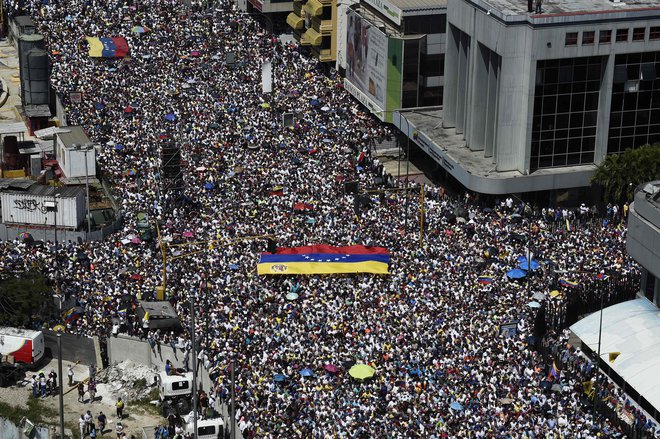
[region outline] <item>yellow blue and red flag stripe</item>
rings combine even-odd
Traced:
[[[315,245],[302,247],[284,248],[277,248],[276,253],[262,253],[260,260],[257,267],[258,274],[269,275],[302,274],[327,274],[360,273],[387,274],[390,260],[389,252],[384,247],[373,247],[360,245],[337,247],[326,245]]]
[[[561,286],[568,287],[572,288],[577,286],[578,284],[579,283],[575,282],[562,278],[558,281]]]
[[[478,283],[486,285],[492,283],[493,281],[494,280],[490,277],[486,276],[479,276],[477,280]]]
[[[128,43],[124,37],[114,37],[110,38],[102,37],[101,38],[95,37],[85,37],[89,45],[89,56],[99,58],[101,57],[106,58],[122,58],[127,56],[129,52]]]

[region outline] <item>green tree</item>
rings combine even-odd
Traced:
[[[52,289],[47,285],[45,276],[38,271],[34,270],[16,275],[7,274],[0,278],[0,325],[24,327],[49,319],[53,309]]]
[[[660,178],[660,142],[653,145],[645,145],[635,149],[628,149],[621,154],[609,154],[598,167],[592,177],[591,181],[603,187],[605,201],[619,203],[632,200],[634,188],[640,184]]]

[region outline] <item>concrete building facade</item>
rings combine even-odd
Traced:
[[[429,142],[439,156],[454,168],[450,172],[469,189],[489,193],[525,192],[587,186],[595,168],[606,156],[660,140],[660,66],[660,2],[654,0],[619,3],[607,0],[545,1],[538,13],[532,4],[507,0],[449,0],[447,8],[447,36],[445,62],[443,107],[435,113],[435,128],[439,122],[443,133],[426,131],[424,122],[403,113],[401,119],[414,127],[398,124],[401,129]]]
[[[641,288],[641,293],[656,305],[660,307],[660,179],[641,186],[636,190],[633,203],[631,204],[628,219],[628,233],[626,243],[627,250],[631,257],[642,267]]]

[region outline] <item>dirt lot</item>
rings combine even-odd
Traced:
[[[107,415],[108,424],[103,434],[97,437],[114,438],[117,419],[115,405],[117,396],[123,396],[122,399],[130,398],[125,405],[122,422],[129,437],[133,434],[137,439],[142,439],[142,427],[153,426],[166,422],[159,414],[158,408],[149,403],[155,393],[148,394],[154,390],[150,385],[154,380],[150,370],[144,366],[131,364],[120,366],[110,374],[111,382],[103,383],[104,372],[97,373],[97,393],[94,401],[90,402],[89,393],[85,394],[83,403],[78,402],[78,393],[75,386],[68,387],[67,367],[71,362],[63,361],[63,367],[65,427],[71,429],[75,438],[80,438],[78,419],[89,409],[97,425],[96,418],[101,411]],[[0,389],[0,401],[15,407],[26,407],[28,400],[33,396],[29,379],[34,372],[27,372],[26,381],[14,386]],[[59,399],[57,395],[41,398],[42,405],[52,409],[43,411],[48,414],[46,422],[59,430]],[[88,379],[89,366],[77,364],[74,368],[74,382]],[[51,360],[35,373],[43,372],[46,376],[52,370],[57,371],[57,360]],[[131,400],[134,396],[138,400]]]

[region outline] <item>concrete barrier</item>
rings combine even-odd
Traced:
[[[71,334],[61,334],[62,340],[62,359],[73,362],[80,361],[80,363],[88,365],[95,364],[98,366],[97,359],[100,358],[100,352],[97,352],[95,344],[93,339],[89,337]],[[58,351],[57,342],[57,333],[49,330],[44,330],[43,332],[46,350],[49,350],[52,357],[57,358]]]

